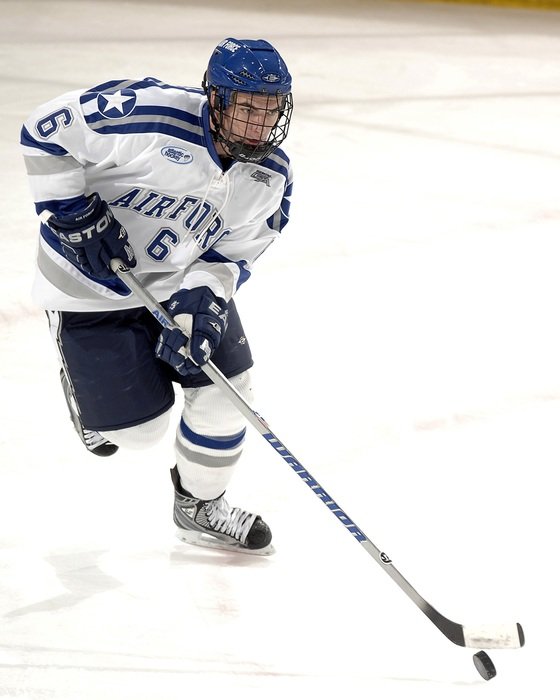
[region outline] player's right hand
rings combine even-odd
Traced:
[[[104,279],[114,276],[109,264],[112,258],[121,258],[131,268],[136,266],[137,262],[125,228],[117,221],[107,203],[101,199],[98,193],[94,193],[88,199],[87,206],[79,212],[61,217],[50,216],[46,221],[47,226],[52,230],[61,243],[64,256],[85,273],[96,278]]]
[[[159,337],[156,349],[156,356],[171,365],[178,372],[183,375],[195,374],[200,371],[200,367],[207,362],[218,347],[227,328],[228,310],[225,300],[216,296],[210,288],[204,286],[189,290],[181,289],[170,297],[167,308],[179,328],[163,328]]]

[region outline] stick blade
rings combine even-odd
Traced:
[[[464,639],[466,647],[484,649],[498,649],[519,648],[523,646],[525,642],[525,638],[523,630],[519,623],[512,624],[489,625],[473,627],[463,626]]]

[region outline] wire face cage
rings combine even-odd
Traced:
[[[210,103],[211,120],[216,138],[221,145],[227,156],[243,162],[260,162],[270,155],[284,140],[287,136],[293,109],[293,101],[292,94],[279,94],[231,91],[227,95],[218,90],[211,94]]]

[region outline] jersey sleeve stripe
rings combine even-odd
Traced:
[[[45,210],[52,212],[56,217],[66,216],[77,212],[84,208],[87,204],[86,196],[82,194],[77,196],[60,199],[44,200],[35,202],[35,206],[37,214],[41,214]]]
[[[63,156],[68,155],[68,151],[57,144],[41,142],[34,138],[29,132],[25,126],[23,126],[21,132],[20,141],[21,145],[43,151],[54,156]]]
[[[82,166],[78,161],[71,156],[53,156],[49,155],[43,156],[28,156],[24,155],[24,161],[28,175],[50,175],[73,170],[81,170]]]
[[[287,182],[282,200],[278,209],[272,216],[267,219],[267,224],[271,229],[280,233],[287,224],[289,220],[291,202],[291,198],[293,187],[293,182],[291,179],[292,175],[289,171],[288,175],[289,181]]]
[[[55,263],[40,245],[38,251],[38,264],[42,273],[49,282],[71,296],[75,295],[74,289],[76,281],[92,289],[96,287],[101,291],[103,288],[122,297],[127,297],[131,295],[130,289],[118,278],[98,279],[88,274],[68,261],[64,256],[61,243],[45,224],[41,224],[40,233],[43,241],[63,259],[63,263],[74,272],[70,276],[60,265]],[[85,295],[82,286],[78,287],[80,296]]]
[[[233,265],[237,267],[238,271],[238,277],[236,283],[236,290],[249,278],[251,273],[247,268],[247,260],[233,261],[231,260],[212,249],[210,249],[200,256],[199,260],[201,260],[207,263],[222,263],[228,265]]]

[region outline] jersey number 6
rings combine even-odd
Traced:
[[[179,241],[179,237],[176,232],[169,228],[164,228],[159,231],[151,242],[146,248],[147,255],[159,262],[163,261],[171,252],[171,246],[176,246]]]
[[[36,127],[37,133],[44,138],[48,138],[59,130],[60,126],[66,128],[73,122],[73,116],[71,112],[68,108],[62,108],[43,118],[37,122]]]

